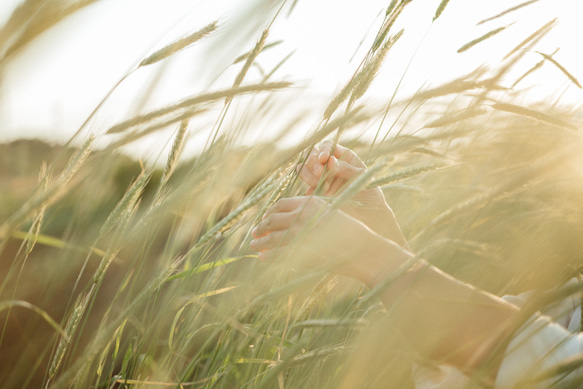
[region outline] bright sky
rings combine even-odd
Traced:
[[[0,141],[23,137],[37,137],[62,141],[69,138],[118,79],[148,53],[184,34],[199,29],[217,18],[222,28],[213,37],[183,52],[165,65],[167,72],[149,104],[153,108],[168,104],[185,96],[231,84],[239,68],[229,67],[233,60],[250,49],[275,11],[272,0],[101,0],[45,33],[8,65],[0,87]],[[559,17],[559,24],[536,48],[548,54],[560,47],[560,51],[553,57],[583,82],[583,55],[579,53],[582,28],[583,2],[570,0],[543,0],[494,21],[476,27],[477,22],[524,1],[493,0],[471,1],[451,0],[443,15],[433,24],[432,19],[440,0],[415,0],[405,10],[397,25],[405,28],[405,35],[391,51],[380,74],[367,95],[387,100],[404,74],[399,96],[405,98],[426,83],[435,85],[460,76],[483,64],[496,65],[509,50],[549,20]],[[292,116],[309,106],[324,107],[350,77],[362,59],[380,25],[389,0],[298,0],[296,8],[288,18],[287,12],[279,16],[267,42],[285,41],[261,55],[257,62],[268,71],[290,52],[296,50],[290,60],[278,70],[273,80],[293,80],[300,86],[295,93],[303,97],[291,99],[288,113]],[[98,133],[127,117],[135,109],[136,99],[161,63],[134,73],[112,97],[99,116],[94,129]],[[547,66],[532,79],[537,81],[527,95],[534,100],[562,93],[564,102],[580,105],[583,95],[557,68]],[[459,47],[493,29],[512,24],[507,30],[462,54],[456,52]],[[4,23],[19,0],[1,0],[0,5],[0,23]],[[524,71],[541,59],[537,53],[527,53]]]

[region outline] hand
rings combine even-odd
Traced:
[[[396,244],[378,235],[362,223],[339,210],[334,210],[319,197],[296,197],[281,199],[267,211],[263,219],[252,231],[253,240],[250,246],[252,250],[260,252],[259,259],[263,261],[270,261],[284,253],[300,260],[302,265],[319,268],[332,267],[335,272],[355,278],[370,285],[380,274],[395,271],[410,254]]]
[[[301,178],[308,186],[306,196],[314,193],[322,179],[323,196],[333,196],[348,184],[354,178],[366,171],[366,166],[352,150],[336,145],[332,153],[333,141],[325,141],[319,146],[312,149],[305,163],[297,168]],[[361,191],[352,198],[357,204],[346,204],[341,207],[342,211],[365,224],[374,231],[403,247],[409,247],[396,220],[394,213],[387,204],[381,188],[372,188]]]

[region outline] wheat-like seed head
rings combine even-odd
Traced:
[[[256,44],[251,52],[247,55],[246,62],[237,76],[233,85],[233,87],[239,87],[248,71],[255,60],[264,47],[267,38],[269,34],[269,27],[263,31],[263,32],[260,38]]]
[[[249,85],[226,89],[190,97],[167,107],[152,111],[146,114],[140,115],[109,128],[105,134],[110,134],[119,133],[141,124],[150,122],[165,115],[172,114],[186,109],[190,109],[200,104],[215,101],[226,97],[230,97],[241,94],[266,91],[270,91],[287,88],[293,84],[287,82],[274,82],[270,83],[266,83]]]
[[[507,14],[515,11],[526,6],[534,3],[540,0],[530,0],[510,8],[498,14],[480,21],[476,24],[479,25],[486,23],[486,22],[494,20],[503,16]]]
[[[461,53],[469,49],[479,43],[499,33],[507,28],[509,26],[503,26],[505,27],[500,27],[496,29],[492,30],[481,36],[461,46],[456,52]]]
[[[450,0],[442,0],[437,9],[434,17],[433,20],[434,21],[441,16],[441,15],[445,9],[449,1]]]
[[[399,39],[405,31],[402,29],[388,40],[374,56],[365,66],[360,73],[357,80],[352,93],[351,101],[354,101],[362,97],[376,76],[389,50]]]
[[[310,293],[309,297],[305,300],[300,309],[297,320],[303,321],[307,319],[311,310],[316,306],[322,302],[330,291],[335,287],[338,281],[338,276],[334,275],[326,275],[316,284]]]
[[[60,178],[63,184],[67,183],[78,170],[91,152],[91,147],[95,137],[94,135],[91,135],[83,144],[79,149],[77,149],[70,159]]]
[[[336,110],[348,97],[356,84],[358,78],[358,74],[348,82],[329,104],[326,108],[324,112],[324,120],[328,120]]]
[[[73,335],[92,297],[92,293],[90,293],[93,288],[84,297],[78,300],[68,320],[65,329],[65,335],[61,337],[50,366],[48,376],[49,380],[46,387],[48,388],[50,382],[55,376],[57,371],[70,344]]]
[[[402,170],[371,182],[368,187],[371,188],[380,187],[393,182],[413,177],[423,173],[440,169],[451,165],[445,162],[443,163],[436,163],[417,166]]]
[[[150,178],[149,174],[142,173],[129,189],[128,189],[123,197],[105,221],[100,231],[99,236],[102,236],[111,230],[129,213],[133,210],[142,192]]]
[[[388,16],[394,9],[398,1],[401,1],[399,0],[392,0],[388,7],[387,8],[386,13],[385,11],[385,16]]]
[[[194,247],[188,252],[190,253],[196,248],[204,244],[214,237],[230,228],[244,213],[246,211],[258,202],[268,193],[274,188],[276,182],[272,179],[268,179],[253,191],[252,195],[231,212],[202,236]]]
[[[214,21],[200,30],[193,33],[174,42],[155,52],[140,62],[139,67],[150,65],[160,61],[189,46],[213,32],[218,28],[217,21]]]
[[[176,167],[178,160],[180,156],[185,142],[188,126],[188,120],[183,120],[173,143],[161,181],[163,186],[169,179],[173,173]]]
[[[393,10],[391,15],[387,14],[388,18],[385,22],[372,47],[372,51],[375,52],[381,45],[390,31],[392,27],[404,9],[407,2],[399,3],[399,6]]]
[[[293,169],[281,179],[279,184],[274,191],[270,197],[265,203],[255,219],[254,224],[257,224],[270,207],[282,197],[285,191],[289,186],[292,181],[292,179],[296,176],[295,169]]]
[[[49,175],[41,182],[35,191],[25,203],[7,220],[0,226],[0,240],[9,235],[11,229],[16,227],[37,212],[45,208],[62,196],[72,178],[89,155],[94,137],[90,136],[84,143],[72,156],[60,176],[49,185]]]
[[[33,222],[28,232],[27,237],[26,255],[29,255],[32,251],[35,245],[38,238],[46,209],[46,206],[42,206],[36,214],[34,218]],[[39,175],[39,189],[42,191],[46,191],[48,187],[49,183],[50,175],[46,164],[43,160],[40,170]]]
[[[370,59],[361,71],[348,82],[329,104],[324,111],[324,119],[328,120],[336,110],[348,97],[352,92],[351,101],[352,103],[363,95],[376,75],[388,51],[397,40],[401,37],[403,30],[402,30],[386,42],[380,50],[376,52],[374,56]]]

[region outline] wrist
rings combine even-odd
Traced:
[[[399,225],[397,224],[395,215],[391,208],[383,202],[384,206],[380,204],[376,207],[367,209],[364,211],[367,225],[378,234],[406,249],[410,249]]]
[[[375,247],[371,247],[370,250],[361,262],[361,270],[359,280],[366,284],[371,289],[377,286],[384,281],[398,272],[401,267],[409,260],[413,258],[413,254],[392,241],[379,236],[379,244]]]

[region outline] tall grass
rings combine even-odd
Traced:
[[[377,110],[358,105],[401,33],[390,29],[408,1],[392,1],[374,43],[356,74],[329,104],[309,137],[285,149],[262,142],[243,147],[237,141],[239,116],[227,107],[238,102],[251,122],[262,115],[240,98],[245,93],[268,102],[272,95],[291,86],[289,82],[248,82],[244,79],[266,44],[268,28],[249,49],[230,89],[197,91],[187,99],[132,117],[101,132],[100,138],[121,135],[106,148],[92,151],[93,135],[75,148],[52,148],[41,154],[42,145],[31,143],[9,145],[12,155],[29,151],[24,163],[1,157],[2,162],[0,244],[1,281],[0,286],[0,379],[3,387],[90,388],[178,387],[193,388],[359,388],[411,387],[410,364],[417,357],[390,328],[392,319],[380,302],[356,281],[279,263],[260,263],[249,249],[250,229],[275,200],[305,192],[294,168],[315,144],[328,136],[355,150],[372,168],[332,201],[336,207],[350,201],[353,193],[370,186],[382,188],[415,252],[456,277],[497,294],[552,287],[576,275],[581,266],[583,218],[580,123],[570,107],[544,104],[522,107],[519,96],[503,78],[524,54],[523,48],[535,50],[537,38],[551,27],[551,22],[523,40],[498,69],[474,73],[432,89],[422,90],[407,101]],[[119,146],[145,137],[160,128],[175,129],[165,169],[133,161],[119,153]],[[218,106],[221,131],[212,131],[203,153],[185,161],[180,155],[189,140],[189,123],[198,113]],[[209,34],[217,27],[214,23],[136,63],[151,66]],[[575,76],[548,55],[541,54],[578,87]],[[386,126],[399,128],[398,135],[371,143],[365,139],[379,139]],[[351,139],[347,130],[366,127],[369,138]],[[386,109],[401,120],[376,127]],[[464,47],[468,49],[503,30],[495,29]],[[448,1],[439,2],[434,19],[447,12]],[[24,5],[16,12],[7,27],[24,17]],[[30,190],[19,189],[23,180],[31,181]],[[553,296],[558,300],[574,290],[566,290]],[[337,107],[349,100],[343,114]],[[47,8],[57,1],[44,1]]]

